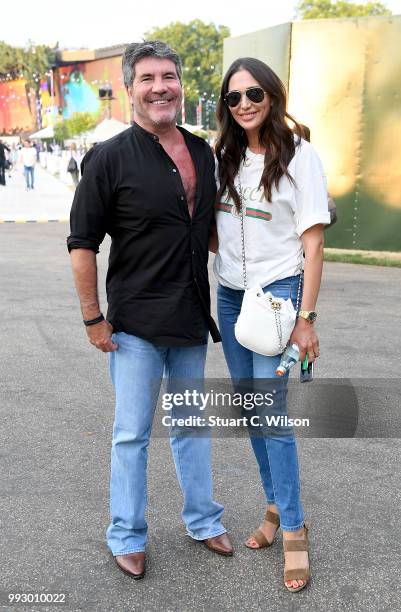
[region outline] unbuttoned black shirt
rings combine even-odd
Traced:
[[[192,346],[206,343],[208,329],[215,341],[220,340],[219,332],[210,314],[210,292],[207,267],[209,229],[212,222],[216,189],[214,174],[214,159],[209,144],[179,127],[195,166],[197,181],[195,204],[192,219],[189,214],[185,192],[178,168],[159,142],[158,137],[135,124],[127,130],[90,150],[82,161],[82,178],[76,190],[70,217],[71,233],[67,240],[68,249],[81,248],[92,249],[97,253],[106,233],[112,237],[106,285],[108,304],[107,318],[116,332],[124,332],[135,335],[162,346]]]

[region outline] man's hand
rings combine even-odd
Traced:
[[[111,352],[115,351],[119,346],[113,342],[111,338],[113,330],[112,325],[106,320],[96,324],[86,327],[87,334],[89,339],[90,343],[103,352]]]
[[[93,250],[83,248],[71,249],[71,257],[73,273],[78,295],[80,300],[83,319],[89,321],[99,317],[100,309],[97,288],[97,274],[96,255]],[[110,352],[114,351],[119,347],[111,339],[113,327],[106,319],[96,324],[85,327],[90,343],[103,352]]]
[[[314,362],[319,355],[319,342],[318,337],[314,329],[313,325],[304,319],[299,317],[290,338],[289,344],[295,343],[299,346],[300,352],[300,361],[302,362],[305,358],[306,352],[308,352],[308,358],[309,362]]]

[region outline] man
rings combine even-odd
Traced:
[[[6,165],[7,160],[6,156],[5,151],[10,152],[10,150],[1,140],[0,143],[0,183],[1,187],[6,185],[6,174],[5,172],[7,164]]]
[[[37,159],[37,153],[36,148],[31,145],[30,141],[24,140],[24,145],[20,152],[22,163],[24,167],[24,172],[26,183],[26,190],[34,189],[34,170]]]
[[[147,526],[145,518],[147,450],[153,414],[164,370],[171,385],[178,379],[203,379],[208,330],[215,341],[221,340],[210,313],[210,300],[207,268],[209,227],[212,219],[215,195],[214,162],[210,148],[204,141],[176,126],[176,116],[182,104],[181,66],[179,56],[163,42],[152,41],[128,46],[123,57],[124,80],[134,113],[134,123],[131,128],[89,151],[82,163],[83,174],[75,195],[71,213],[71,234],[68,240],[76,286],[90,343],[110,355],[110,369],[116,395],[116,407],[112,446],[111,473],[111,522],[107,531],[108,544],[120,569],[134,578],[141,578],[145,571],[145,549]],[[189,535],[219,554],[232,555],[233,551],[229,538],[221,522],[223,507],[213,501],[209,437],[171,436],[171,445],[178,477],[184,499],[182,515]],[[107,280],[108,312],[106,321],[101,313],[97,295],[96,251],[107,232],[112,239]]]

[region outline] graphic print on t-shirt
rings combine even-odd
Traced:
[[[229,213],[236,218],[240,220],[240,215],[235,205],[229,197],[226,191],[221,201],[215,205],[216,211],[219,211]],[[266,221],[271,221],[272,217],[271,213],[260,208],[255,208],[248,206],[245,200],[243,203],[245,216]],[[256,188],[252,189],[246,188],[243,192],[244,200],[248,199],[246,191],[249,191],[250,200],[252,195],[258,192],[262,194],[261,198],[256,199],[256,201],[266,201],[265,199],[263,190]]]
[[[271,221],[272,217],[271,213],[258,209],[245,206],[246,216],[249,217],[265,220],[266,221]],[[240,217],[235,205],[228,203],[220,202],[215,205],[216,210],[232,214],[235,217],[239,219]]]

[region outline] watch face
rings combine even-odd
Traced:
[[[317,318],[317,313],[312,311],[310,312],[309,313],[308,318],[311,323],[313,323]]]

